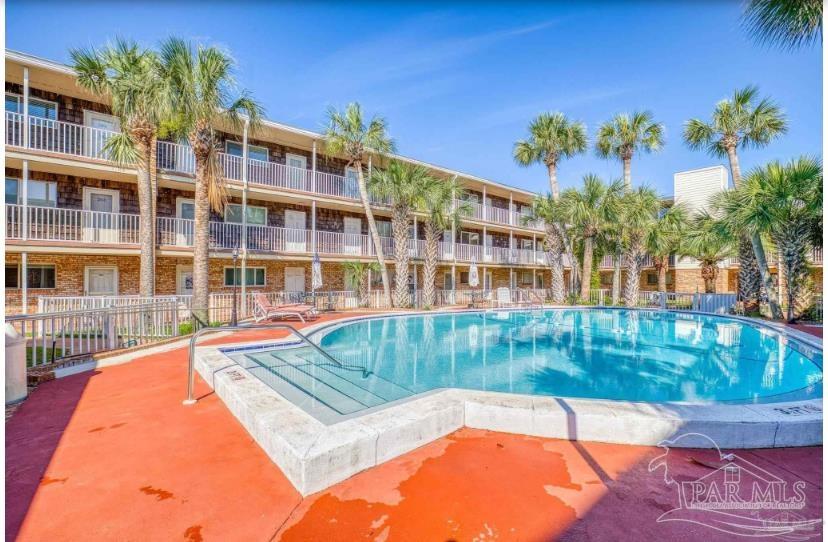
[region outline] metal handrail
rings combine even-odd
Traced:
[[[259,325],[253,326],[247,325],[231,326],[205,327],[196,331],[190,339],[188,367],[188,390],[187,399],[183,401],[183,405],[191,405],[196,403],[194,396],[194,387],[195,369],[194,371],[196,341],[203,334],[208,332],[219,331],[255,330],[264,329],[287,329],[311,346],[326,358],[337,365],[341,368],[346,369],[344,365],[333,357],[290,324],[280,323],[275,324]]]
[[[84,309],[61,311],[45,312],[9,315],[5,316],[5,322],[9,323],[13,322],[37,320],[46,319],[54,317],[67,317],[109,312],[138,312],[159,307],[159,305],[170,305],[175,309],[177,302],[169,298],[164,298],[159,301],[141,304],[105,307],[90,309]]]

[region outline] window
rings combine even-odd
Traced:
[[[463,285],[468,285],[469,283],[469,272],[461,271],[460,274],[460,284]]]
[[[47,181],[29,180],[28,185],[28,203],[30,206],[49,207],[57,207],[57,196],[56,183]],[[6,178],[5,191],[5,202],[13,204],[18,203],[23,205],[22,196],[22,192],[19,179],[11,178]]]
[[[266,225],[267,217],[267,211],[266,207],[254,206],[247,206],[247,224],[252,225]],[[225,222],[232,223],[242,223],[242,205],[238,204],[228,204],[225,208]]]
[[[544,279],[543,275],[537,275],[536,278],[536,283],[535,287],[539,289],[543,289],[544,287]]]
[[[7,176],[5,184],[5,204],[18,204],[20,195],[19,194],[19,180],[14,178],[8,178]]]
[[[473,232],[461,231],[461,243],[475,245],[480,245],[480,237],[479,233]]]
[[[245,275],[246,275],[245,282],[247,286],[265,286],[265,267],[247,267]],[[241,268],[235,268],[235,280],[234,277],[234,268],[230,267],[225,267],[224,272],[224,286],[233,286],[234,282],[237,287],[241,285],[240,276],[241,278]]]
[[[53,120],[57,120],[57,103],[29,97],[29,116]],[[10,93],[6,93],[5,106],[5,110],[9,112],[22,113],[24,108],[22,106],[23,102],[22,96]]]
[[[530,285],[533,283],[533,277],[532,272],[528,271],[521,271],[519,274],[519,280],[520,284],[525,285],[527,284]]]
[[[267,147],[251,145],[248,145],[248,158],[261,161],[268,161],[269,155],[269,151]],[[243,155],[243,147],[242,143],[231,141],[226,141],[226,153],[233,156],[242,157]]]
[[[392,229],[390,221],[377,220],[376,224],[378,232],[381,237],[392,237]]]
[[[658,284],[658,277],[656,273],[647,272],[646,276],[646,280],[648,285],[654,285]]]
[[[479,197],[477,193],[467,192],[462,195],[462,200],[467,202],[476,204],[479,203]]]
[[[20,287],[19,282],[19,270],[18,265],[14,264],[6,264],[5,283],[5,288],[13,288],[15,289]]]
[[[526,250],[533,250],[533,241],[530,239],[520,239],[520,248]]]

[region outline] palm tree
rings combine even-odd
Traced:
[[[618,218],[618,202],[623,193],[623,183],[619,180],[607,185],[595,174],[586,174],[583,179],[583,185],[581,189],[572,188],[564,191],[562,198],[563,208],[566,220],[574,229],[576,237],[582,242],[583,248],[580,298],[584,300],[588,299],[590,291],[594,250],[597,236],[602,232],[606,224],[616,222]]]
[[[766,146],[774,139],[787,131],[786,119],[780,109],[767,98],[756,102],[759,93],[756,87],[749,86],[735,91],[732,98],[720,101],[715,108],[710,123],[695,118],[687,121],[684,130],[684,138],[689,147],[695,150],[704,149],[713,157],[728,158],[734,185],[738,189],[742,183],[742,179],[737,150],[749,147],[760,148]],[[761,240],[758,235],[752,235],[739,243],[739,297],[749,305],[757,306],[761,293],[760,281],[768,295],[771,312],[774,318],[781,318],[781,311],[776,301],[775,289]],[[748,250],[748,239],[752,250]],[[758,269],[759,278],[755,273]]]
[[[639,295],[641,268],[646,257],[647,239],[650,231],[656,223],[661,205],[661,201],[655,190],[647,187],[639,187],[625,193],[621,200],[620,207],[620,224],[627,268],[627,274],[624,292],[624,301],[626,305],[632,307],[637,305]]]
[[[556,201],[551,194],[544,196],[537,196],[533,199],[531,217],[536,220],[542,220],[545,228],[544,244],[551,273],[551,296],[553,303],[560,304],[564,303],[566,296],[564,285],[564,265],[563,256],[565,251],[564,238],[567,234],[565,230],[565,217],[566,213],[563,205],[560,201]],[[574,272],[575,264],[573,260],[571,264]]]
[[[424,227],[425,239],[425,254],[423,270],[423,304],[426,309],[434,306],[436,297],[435,284],[436,272],[439,253],[439,241],[443,232],[457,227],[462,216],[469,214],[471,209],[467,203],[457,203],[463,199],[463,191],[455,177],[449,181],[434,178],[430,178],[423,187],[423,197],[421,211],[425,213]]]
[[[683,236],[685,235],[688,218],[686,208],[681,204],[676,204],[660,212],[648,233],[646,242],[647,250],[651,257],[658,274],[658,291],[663,293],[667,292],[667,274],[670,256],[679,252]]]
[[[79,85],[99,96],[109,98],[111,105],[112,113],[118,118],[122,131],[108,140],[103,150],[117,163],[137,165],[138,175],[137,183],[140,220],[140,264],[139,291],[141,296],[152,296],[154,292],[154,276],[155,241],[154,236],[156,189],[154,160],[159,127],[170,114],[169,102],[157,55],[153,51],[142,49],[133,42],[118,39],[114,44],[103,49],[77,49],[70,52]]]
[[[359,307],[364,307],[368,305],[368,293],[369,289],[368,280],[368,276],[369,272],[375,272],[379,270],[379,265],[375,262],[346,261],[341,264],[345,273],[345,281],[347,289],[352,289],[357,293],[358,303]]]
[[[823,0],[747,0],[745,7],[742,23],[758,42],[776,45],[783,48],[794,49],[812,44],[822,39],[822,22]]]
[[[822,217],[822,166],[820,160],[809,157],[801,157],[786,164],[775,162],[755,169],[745,178],[742,186],[734,191],[718,196],[716,205],[724,214],[724,219],[733,228],[745,229],[753,235],[768,234],[781,254],[782,269],[780,274],[785,282],[787,297],[787,320],[795,319],[797,305],[808,277],[807,256],[814,221]]]
[[[394,242],[395,276],[394,305],[398,307],[408,306],[410,302],[408,287],[409,277],[409,220],[413,210],[422,207],[424,200],[424,190],[432,178],[425,167],[401,162],[394,160],[384,169],[375,168],[369,179],[369,191],[381,197],[387,197],[392,203],[392,227]]]
[[[619,114],[599,127],[596,143],[596,151],[599,157],[607,159],[609,158],[622,160],[623,166],[623,180],[628,191],[631,187],[631,162],[634,155],[642,152],[647,153],[659,151],[664,143],[664,129],[663,125],[654,121],[652,113],[648,111],[638,111],[631,114]]]
[[[243,123],[242,113],[246,115],[250,126],[254,129],[259,123],[263,112],[261,106],[244,91],[235,94],[234,61],[228,54],[215,47],[194,46],[179,38],[170,38],[161,44],[160,55],[164,75],[176,114],[176,126],[178,131],[187,138],[195,158],[193,279],[193,312],[201,321],[206,321],[209,298],[208,283],[209,261],[209,224],[210,208],[221,213],[227,198],[222,165],[219,161],[219,127],[228,125],[239,131]]]
[[[377,260],[381,273],[385,303],[391,307],[390,283],[380,238],[370,203],[370,196],[366,184],[363,169],[363,164],[367,154],[372,153],[382,154],[394,152],[394,144],[387,134],[386,121],[380,117],[373,117],[366,125],[360,104],[354,102],[349,104],[342,113],[331,107],[327,113],[328,125],[325,132],[325,144],[329,152],[345,156],[356,171],[361,201],[365,212]]]
[[[529,124],[529,138],[517,141],[514,146],[513,153],[514,160],[521,166],[529,166],[536,163],[542,163],[546,165],[549,177],[550,189],[553,199],[558,200],[559,196],[559,187],[557,179],[557,167],[561,158],[568,158],[586,151],[587,145],[586,126],[581,122],[572,122],[562,113],[542,113]]]
[[[734,251],[732,236],[722,222],[706,211],[701,211],[692,218],[687,231],[680,244],[679,253],[684,256],[692,257],[699,261],[701,268],[701,275],[704,281],[705,293],[716,293],[716,281],[719,271],[719,264],[732,255]]]

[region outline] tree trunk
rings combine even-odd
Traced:
[[[750,233],[749,238],[755,260],[768,300],[772,318],[777,319],[782,317],[781,309],[777,300],[777,296],[766,258],[765,252],[758,233]],[[735,146],[728,146],[727,151],[734,186],[739,189],[742,179],[738,156],[736,152]],[[740,292],[746,295],[745,300],[746,304],[757,303],[761,295],[761,291],[746,292],[740,286]],[[744,266],[751,266],[748,252],[742,250],[742,243],[740,243],[739,261],[740,269]]]
[[[750,241],[749,236],[740,236],[738,248],[739,258],[738,285],[738,298],[743,302],[746,313],[754,313],[759,311],[760,307],[759,300],[759,296],[762,286],[762,281],[754,253]]]
[[[547,164],[548,172],[550,188],[552,196],[554,201],[558,201],[560,195],[559,190],[559,186],[557,178],[557,162],[551,162]]]
[[[709,294],[716,293],[716,278],[718,273],[718,269],[714,263],[702,262],[701,267],[701,274],[704,281],[705,293]]]
[[[781,254],[780,281],[784,279],[784,283],[786,287],[786,298],[787,304],[786,317],[789,322],[793,322],[798,315],[798,308],[803,308],[800,299],[807,290],[809,274],[807,263],[807,254],[808,244],[807,225],[793,225],[781,236],[776,236],[774,240]]]
[[[627,274],[624,295],[625,306],[634,307],[638,305],[638,301],[640,288],[640,280],[641,266],[644,256],[643,247],[633,245],[630,250],[627,256]]]
[[[192,307],[193,313],[203,324],[209,324],[209,227],[210,211],[208,169],[207,158],[197,154],[194,199],[194,236],[193,259],[193,284]]]
[[[662,293],[667,293],[667,272],[669,264],[669,256],[662,256],[653,260],[657,262],[658,282],[658,291]]]
[[[630,191],[632,187],[631,182],[631,155],[630,157],[626,157],[622,159],[623,163],[623,175],[625,187],[626,191]]]
[[[435,303],[435,284],[438,255],[439,239],[441,232],[435,228],[431,222],[426,221],[425,226],[425,256],[423,270],[423,304],[424,308],[433,308]]]
[[[613,305],[618,305],[620,301],[621,277],[621,269],[622,251],[620,241],[616,245],[616,249],[613,255],[613,273],[612,282],[611,299]]]
[[[158,190],[157,146],[157,137],[153,136],[150,145],[150,157],[149,161],[150,181],[152,192],[152,208],[151,215],[152,232],[151,234],[153,246],[153,266],[154,272],[157,259],[157,212]],[[154,283],[153,285],[153,295],[154,293]]]
[[[369,227],[369,232],[372,239],[376,257],[381,271],[384,299],[386,306],[392,306],[392,302],[389,277],[381,243],[373,213],[370,204],[369,195],[365,181],[361,161],[357,160],[353,164],[357,171],[357,175],[360,197]]]
[[[546,249],[551,272],[551,295],[553,303],[558,304],[564,303],[566,297],[564,285],[564,273],[562,243],[553,225],[548,225],[545,238]]]
[[[140,255],[139,286],[139,292],[142,297],[150,297],[154,295],[154,251],[155,245],[153,235],[154,227],[153,212],[154,202],[151,181],[151,147],[142,145],[141,150],[143,157],[143,165],[137,170],[138,198],[140,217],[140,229],[139,233]]]
[[[583,260],[582,264],[583,268],[581,285],[580,290],[580,296],[582,300],[589,300],[590,292],[590,282],[589,278],[591,278],[593,258],[593,237],[585,237],[584,241]]]
[[[395,206],[393,210],[392,221],[392,228],[394,239],[395,265],[395,283],[394,298],[395,306],[400,307],[406,307],[410,305],[410,295],[408,286],[409,278],[409,227],[408,220],[409,210],[407,206]]]

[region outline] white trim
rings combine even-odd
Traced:
[[[118,295],[119,287],[119,271],[118,266],[99,265],[84,266],[84,295]],[[114,291],[110,293],[98,294],[89,294],[89,271],[93,269],[108,269],[114,271]]]
[[[248,158],[250,153],[250,149],[257,149],[265,151],[267,158],[265,161],[269,162],[270,155],[270,151],[269,147],[258,145],[254,145],[248,144]],[[230,154],[228,146],[230,143],[238,145],[243,149],[245,143],[234,140],[227,139],[229,140],[225,140],[225,153]],[[252,159],[259,161],[263,161],[255,158]]]
[[[55,109],[55,119],[45,119],[50,120],[59,121],[59,103],[56,101],[48,100],[36,97],[29,95],[29,104],[31,107],[32,101],[35,101],[54,105]],[[23,102],[23,95],[13,92],[6,91],[5,94],[8,96],[15,96],[20,98],[20,104],[22,110]],[[34,117],[37,118],[45,118],[43,117]],[[22,111],[19,113],[22,114]]]
[[[112,213],[120,213],[120,191],[116,189],[108,189],[84,186],[82,190],[83,208],[85,210],[91,210],[91,195],[95,193],[113,196],[113,204]]]
[[[266,266],[247,266],[246,269],[247,271],[259,269],[263,270],[263,277],[264,281],[263,284],[248,284],[247,287],[256,288],[261,288],[267,286],[267,270]],[[232,288],[234,284],[227,284],[226,282],[227,270],[232,270],[234,266],[230,265],[223,267],[223,287]],[[241,272],[241,266],[236,266],[237,271]],[[245,282],[244,277],[242,277],[242,283]],[[239,283],[238,287],[242,286]]]
[[[190,295],[192,292],[190,294],[186,293],[182,287],[181,278],[181,274],[188,271],[192,273],[193,269],[193,265],[181,264],[176,264],[176,295]]]
[[[182,204],[186,203],[190,203],[194,206],[194,198],[188,198],[181,196],[176,196],[176,218],[183,218],[181,211]]]
[[[54,286],[50,287],[34,287],[27,285],[27,289],[46,290],[57,290],[57,265],[54,263],[46,263],[26,264],[27,270],[34,268],[54,268]],[[22,264],[19,262],[7,262],[5,267],[15,266],[17,270],[17,286],[15,287],[4,286],[6,290],[22,290]]]

